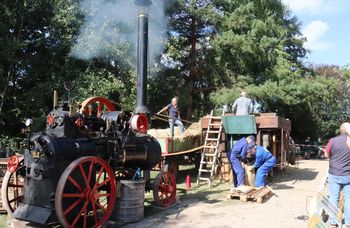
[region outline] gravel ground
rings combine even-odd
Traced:
[[[127,228],[150,227],[154,228],[159,227],[174,227],[178,228],[199,227],[208,227],[217,228],[222,227],[257,228],[261,227],[276,228],[294,228],[306,227],[307,223],[308,213],[306,207],[308,199],[315,195],[325,177],[328,165],[328,161],[324,160],[299,160],[296,165],[287,167],[284,172],[277,172],[269,185],[274,191],[275,195],[262,204],[251,202],[242,202],[238,200],[232,200],[227,198],[231,185],[230,183],[216,181],[210,189],[206,184],[199,187],[192,187],[191,191],[187,192],[185,188],[184,178],[188,173],[192,178],[192,185],[195,185],[196,170],[192,169],[181,170],[177,185],[178,200],[176,204],[170,208],[164,209],[154,206],[152,193],[147,193],[145,203],[145,218],[140,222],[122,226]],[[6,216],[0,216],[0,227],[6,227]],[[107,227],[121,227],[115,224],[111,224]],[[25,227],[20,225],[14,225],[13,227]]]
[[[237,200],[227,199],[227,195],[230,188],[230,183],[217,183],[211,188],[204,186],[199,189],[193,188],[194,194],[191,193],[180,196],[178,204],[169,209],[155,211],[149,215],[148,210],[154,210],[153,206],[146,207],[145,212],[146,216],[141,222],[130,224],[124,227],[175,227],[179,228],[196,227],[244,227],[251,228],[266,227],[273,228],[275,227],[294,228],[306,227],[308,213],[306,208],[308,198],[315,195],[325,177],[328,165],[328,161],[324,160],[299,160],[296,165],[287,167],[284,172],[279,173],[275,173],[274,180],[268,184],[274,191],[275,195],[264,203],[260,204],[252,202],[241,202]]]

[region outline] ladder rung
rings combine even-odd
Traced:
[[[204,148],[215,149],[218,147],[216,146],[205,145]]]
[[[202,177],[200,177],[199,180],[203,180],[210,181],[210,178]]]
[[[199,172],[211,172],[211,170],[203,169],[199,169]]]
[[[211,156],[212,157],[216,155],[214,154],[206,153],[202,156]]]
[[[210,117],[207,130],[206,133],[205,143],[203,148],[200,166],[198,173],[197,186],[201,180],[206,181],[208,181],[209,187],[210,187],[212,180],[213,171],[212,170],[217,162],[218,157],[220,157],[220,155],[218,151],[220,145],[219,143],[221,139],[221,135],[223,127],[221,122],[219,124],[218,121],[213,121],[216,120],[222,120],[221,116],[213,116],[213,109],[210,114]],[[210,173],[210,177],[201,177],[202,172]],[[206,144],[210,144],[210,142],[216,142],[215,145],[208,145]],[[202,169],[204,164],[207,164],[206,169]],[[209,138],[209,134],[217,134],[217,136],[210,136]],[[210,149],[214,149],[214,151],[209,150]],[[205,157],[210,157],[206,159],[205,158]],[[225,113],[223,112],[222,116]],[[212,160],[214,161],[209,161]]]
[[[214,164],[214,162],[203,162],[205,161],[201,162],[201,164]]]
[[[207,133],[221,133],[221,131],[216,131],[208,130]]]
[[[208,138],[205,140],[210,141],[219,141],[219,139],[215,138]]]

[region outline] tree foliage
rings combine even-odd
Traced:
[[[246,90],[253,99],[257,110],[265,112],[276,112],[280,115],[292,120],[293,134],[299,139],[307,136],[318,137],[329,137],[333,135],[341,122],[346,120],[349,115],[348,95],[350,71],[348,66],[343,67],[327,65],[306,66],[303,61],[307,53],[303,45],[305,41],[300,31],[300,22],[281,1],[273,0],[180,0],[176,1],[165,1],[168,26],[165,32],[166,36],[163,42],[165,47],[158,60],[152,61],[149,80],[148,97],[150,109],[154,112],[170,102],[171,97],[179,96],[183,118],[190,120],[197,119],[213,109],[233,102],[241,90]],[[68,94],[63,85],[75,86],[70,95],[74,101],[82,101],[86,98],[97,95],[112,98],[125,109],[134,110],[136,91],[135,58],[132,39],[120,44],[113,41],[113,37],[119,37],[120,33],[132,28],[123,26],[104,15],[101,23],[89,27],[83,31],[92,35],[85,39],[80,39],[81,30],[88,19],[96,16],[98,6],[103,8],[103,1],[89,0],[95,7],[81,7],[84,0],[39,0],[33,1],[25,0],[5,1],[0,5],[0,92],[0,136],[21,136],[22,121],[27,117],[35,117],[36,130],[42,129],[45,117],[52,107],[51,93],[56,88],[63,100],[68,99]],[[95,38],[103,50],[108,50],[105,54],[91,55],[96,52],[96,46],[89,45]],[[90,53],[89,59],[78,59],[74,47]],[[98,34],[102,25],[112,29],[108,37]],[[108,4],[117,0],[107,0]]]

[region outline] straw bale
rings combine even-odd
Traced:
[[[179,139],[177,140],[183,141],[189,138],[194,138],[200,136],[201,136],[202,130],[199,122],[194,122],[196,123],[193,123],[187,128],[183,134],[180,134],[179,127],[175,126],[174,131],[174,139]],[[165,128],[167,129],[149,129],[147,133],[152,136],[156,138],[165,138],[170,137],[170,128]]]

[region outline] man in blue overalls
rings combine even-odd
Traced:
[[[251,135],[251,136],[241,138],[241,139],[234,144],[230,152],[229,153],[229,159],[233,173],[233,187],[238,187],[244,184],[244,170],[241,164],[241,161],[246,162],[246,157],[248,150],[252,149],[255,145],[255,137]]]
[[[276,158],[265,148],[261,146],[257,146],[251,150],[252,153],[255,157],[254,168],[258,170],[256,172],[255,183],[255,187],[261,187],[265,186],[265,180],[268,173],[275,165],[276,161]]]

